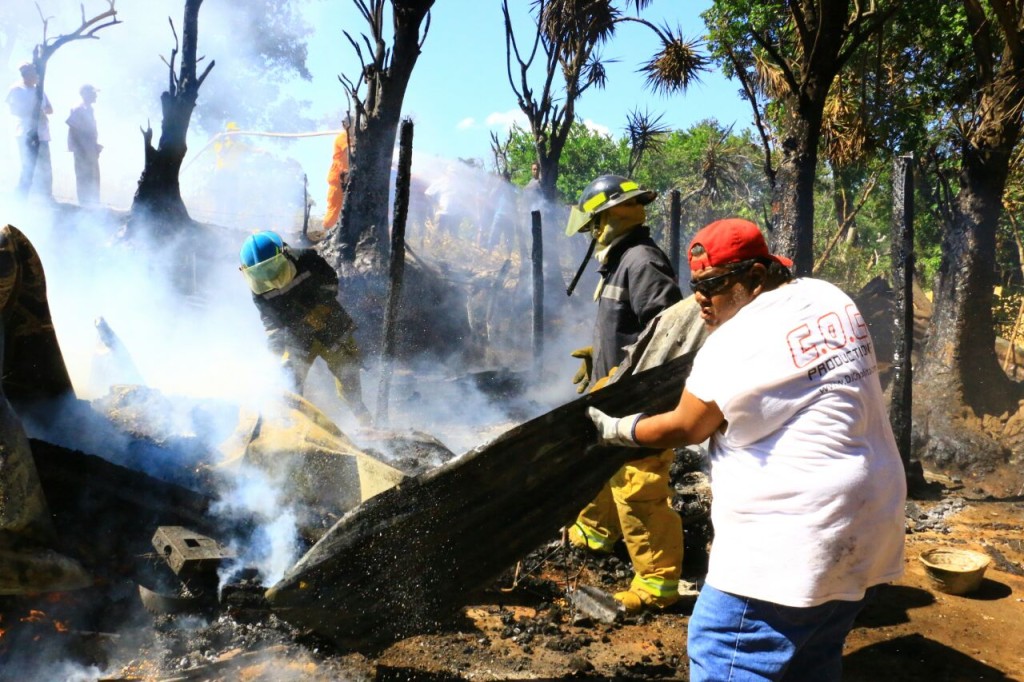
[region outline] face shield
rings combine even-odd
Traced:
[[[296,273],[296,265],[281,252],[272,257],[250,267],[241,268],[242,273],[254,294],[261,294],[285,286],[293,279]]]
[[[592,227],[592,222],[595,217],[594,213],[582,210],[574,205],[571,209],[569,218],[565,232],[566,236],[571,236],[579,232],[588,232]]]

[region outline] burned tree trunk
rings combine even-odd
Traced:
[[[344,275],[355,273],[382,275],[387,262],[388,234],[388,192],[391,164],[404,95],[429,25],[429,11],[435,0],[391,0],[394,32],[392,45],[388,48],[384,39],[384,0],[356,3],[368,24],[371,36],[363,36],[366,45],[374,48],[366,61],[358,42],[345,32],[346,36],[355,48],[362,64],[360,76],[354,81],[344,76],[340,78],[355,109],[351,130],[350,161],[347,190],[338,229],[325,241],[322,253]],[[364,97],[360,91],[364,83],[368,86]],[[426,25],[421,32],[421,26],[426,18]]]
[[[996,233],[1013,152],[1020,139],[1023,122],[1021,104],[1024,98],[1024,10],[1013,3],[992,0],[998,7],[999,22],[993,22],[974,4],[965,2],[972,44],[982,77],[977,96],[977,107],[962,139],[958,194],[948,207],[940,269],[936,286],[933,325],[921,374],[929,395],[933,397],[915,418],[923,453],[939,465],[959,469],[987,470],[1009,457],[1009,450],[1000,441],[1001,434],[984,430],[982,416],[1016,412],[1024,392],[1021,385],[1011,381],[1000,366],[995,349],[995,331],[992,307],[996,257]]]
[[[895,313],[892,394],[890,410],[890,421],[904,467],[909,490],[919,489],[924,482],[922,469],[919,462],[911,459],[912,443],[912,361],[914,328],[913,283],[915,264],[913,248],[914,227],[913,178],[913,155],[898,157],[894,165],[893,210],[893,231],[891,247],[893,288]]]
[[[180,194],[179,173],[187,148],[186,139],[191,116],[197,100],[199,88],[215,64],[212,60],[201,74],[197,74],[198,14],[203,0],[186,0],[181,45],[182,49],[180,70],[175,74],[175,63],[179,48],[177,33],[174,32],[175,46],[168,61],[169,71],[168,89],[161,94],[162,119],[160,139],[156,148],[152,145],[153,131],[148,127],[143,132],[145,151],[145,162],[131,209],[130,227],[134,228],[141,222],[149,222],[163,229],[174,229],[192,222]]]
[[[386,425],[388,421],[388,409],[390,386],[396,341],[398,310],[403,284],[405,257],[405,232],[408,209],[414,127],[411,120],[406,119],[402,124],[395,198],[394,221],[392,232],[389,277],[390,287],[382,335],[383,339],[380,386],[378,395],[376,421],[377,425]]]
[[[781,144],[782,158],[776,173],[776,181],[773,192],[773,251],[788,255],[794,260],[794,275],[809,275],[813,268],[814,189],[816,179],[818,152],[825,92],[810,97],[792,97],[791,100],[809,100],[801,104],[799,115],[792,116]]]

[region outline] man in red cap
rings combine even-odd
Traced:
[[[662,448],[709,441],[714,539],[707,576],[688,626],[689,679],[840,680],[843,643],[856,616],[875,587],[899,578],[903,570],[905,477],[884,404],[872,342],[865,321],[852,300],[835,286],[820,280],[791,277],[789,258],[771,254],[757,225],[739,218],[714,221],[696,234],[687,250],[694,290],[704,322],[712,331],[698,354],[677,407],[669,413],[614,418],[590,408],[602,442],[619,445]]]

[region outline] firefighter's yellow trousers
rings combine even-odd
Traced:
[[[673,450],[666,450],[658,454],[629,462],[619,469],[593,500],[579,514],[576,521],[569,529],[569,538],[573,545],[599,552],[609,552],[618,538],[623,540],[632,561],[634,573],[630,591],[638,593],[644,603],[665,607],[678,600],[679,579],[682,571],[683,549],[682,521],[679,515],[670,505],[672,494],[669,471],[674,458]]]
[[[368,425],[371,421],[369,413],[362,400],[360,372],[360,352],[352,334],[348,334],[340,343],[329,350],[315,340],[303,357],[296,357],[287,351],[281,361],[291,369],[296,383],[300,391],[311,366],[317,357],[321,357],[334,377],[337,394],[361,422]]]

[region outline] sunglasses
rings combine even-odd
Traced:
[[[754,265],[756,261],[751,261],[721,275],[700,280],[690,279],[690,287],[693,292],[698,293],[707,298],[709,298],[723,290],[732,276],[747,271]]]

